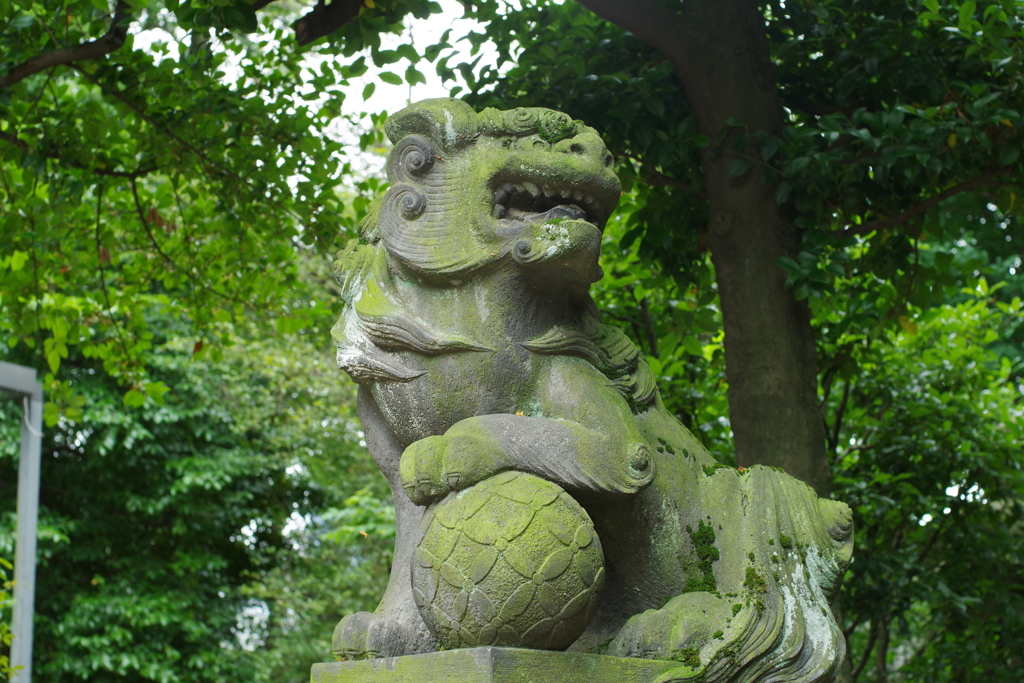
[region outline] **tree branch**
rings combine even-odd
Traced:
[[[878,635],[877,621],[872,619],[872,624],[867,644],[860,660],[854,669],[851,674],[851,680],[855,683],[868,662],[876,640]]]
[[[843,231],[843,235],[864,235],[877,230],[883,230],[903,224],[922,215],[946,199],[960,193],[982,187],[999,184],[995,182],[997,178],[1014,170],[1014,166],[1004,166],[992,170],[975,179],[958,184],[912,206],[905,211],[897,215],[869,222],[859,225],[849,225]]]
[[[641,158],[627,151],[622,151],[621,155],[633,161],[640,166],[646,175],[640,176],[638,179],[647,184],[653,186],[663,185],[702,197],[707,199],[707,193],[703,191],[694,189],[692,184],[666,175],[659,171]]]
[[[14,135],[0,131],[0,140],[3,140],[8,143],[19,147],[28,151],[29,147],[28,144]]]
[[[668,176],[652,168],[647,164],[642,165],[647,174],[643,179],[647,184],[652,186],[663,185],[705,198],[707,198],[707,193],[693,188],[692,184]]]
[[[55,66],[65,65],[87,60],[99,59],[123,46],[127,35],[130,6],[123,0],[119,0],[109,29],[103,36],[95,40],[72,46],[55,49],[36,56],[16,66],[6,76],[0,76],[0,88],[9,87],[34,74]]]
[[[334,0],[329,5],[320,0],[314,9],[293,24],[298,45],[305,45],[329,34],[357,16],[364,0]]]
[[[678,15],[667,8],[650,0],[577,0],[581,4],[602,18],[628,31],[647,44],[667,56],[676,53],[680,41],[681,21]]]
[[[148,165],[132,171],[120,171],[103,169],[87,166],[59,152],[45,151],[40,153],[43,158],[56,159],[72,167],[90,172],[100,176],[133,179],[143,177],[157,170],[157,165]],[[29,152],[39,152],[23,140],[12,134],[0,131],[0,140]]]
[[[850,391],[850,382],[848,379],[844,384],[843,394],[839,405],[836,414],[829,439],[831,449],[834,454],[838,446],[838,442],[842,421],[849,397]]]
[[[160,247],[153,234],[148,221],[147,221],[138,195],[136,178],[129,178],[130,186],[134,201],[140,221],[151,243],[158,254],[170,265],[172,269],[175,268],[175,263]]]
[[[648,345],[648,350],[649,354],[655,357],[659,357],[659,353],[657,339],[651,314],[649,308],[647,297],[643,297],[640,302],[640,305],[643,318],[643,325],[646,338]]]

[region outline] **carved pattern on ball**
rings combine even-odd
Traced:
[[[585,510],[557,485],[524,472],[505,472],[449,497],[427,510],[412,572],[413,594],[422,617],[443,648],[452,648],[494,645],[563,650],[583,633],[594,614],[604,579],[604,561],[599,539]]]

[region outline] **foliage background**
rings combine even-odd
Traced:
[[[411,44],[402,27],[437,9],[435,2],[367,2],[329,37],[300,48],[289,25],[303,10],[285,4],[44,2],[0,0],[0,75],[36,55],[113,33],[131,13],[123,44],[104,59],[45,69],[0,89],[0,182],[2,230],[0,301],[3,358],[39,368],[47,391],[37,671],[48,680],[306,680],[310,662],[329,659],[329,636],[338,615],[375,606],[389,567],[392,510],[354,422],[351,389],[332,366],[327,332],[335,310],[328,255],[350,235],[380,183],[351,151],[381,149],[383,115],[364,103],[379,83],[417,85],[433,70],[478,106],[552,103],[599,128],[617,155],[626,193],[605,238],[604,277],[594,294],[608,321],[621,325],[646,354],[668,405],[724,463],[735,463],[726,391],[721,310],[706,238],[707,205],[699,151],[723,142],[700,135],[666,60],[634,37],[574,4],[471,2],[466,11],[486,26],[463,37],[470,54],[455,51],[458,33],[442,33],[431,46]],[[850,502],[857,516],[857,552],[840,604],[852,652],[847,681],[1017,681],[1024,662],[1024,483],[1021,479],[1022,377],[1020,169],[1022,10],[1017,2],[881,2],[836,0],[764,5],[779,87],[789,118],[783,137],[745,139],[736,146],[756,151],[732,167],[737,177],[757,172],[797,217],[804,241],[794,258],[780,262],[792,291],[811,308],[835,497]],[[0,557],[12,557],[17,410],[0,403]],[[133,49],[133,36],[155,27],[173,38],[146,50]]]

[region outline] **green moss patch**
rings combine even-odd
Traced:
[[[686,530],[689,534],[694,545],[694,549],[698,559],[697,566],[700,572],[700,576],[693,576],[688,579],[683,589],[684,593],[690,592],[703,591],[713,592],[717,591],[717,581],[713,572],[713,562],[719,559],[720,553],[715,544],[716,536],[712,525],[706,524],[701,519],[696,530],[687,524]]]
[[[678,651],[672,658],[689,667],[696,669],[700,668],[701,664],[699,653],[699,649],[695,647],[689,647]]]

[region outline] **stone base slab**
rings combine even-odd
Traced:
[[[681,666],[678,662],[625,658],[593,654],[494,647],[479,647],[389,658],[314,664],[311,673],[311,683],[650,683],[667,671]]]

